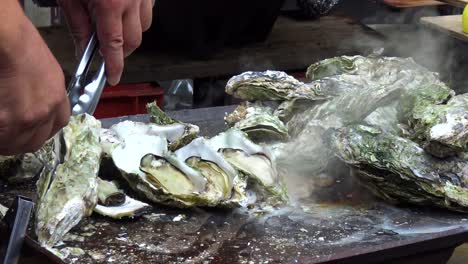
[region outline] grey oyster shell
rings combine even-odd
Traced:
[[[36,217],[36,233],[42,246],[51,247],[58,243],[69,230],[79,223],[82,218],[90,215],[97,202],[97,175],[100,167],[101,149],[99,138],[100,122],[91,116],[85,114],[71,117],[69,124],[63,130],[63,138],[60,133],[55,136],[55,148],[37,183],[38,195],[38,207]],[[62,162],[58,158],[62,150],[65,154]]]
[[[328,131],[325,137],[326,142],[334,154],[354,169],[355,174],[363,185],[376,195],[390,202],[404,202],[419,205],[430,205],[462,212],[468,212],[468,191],[466,187],[468,182],[468,161],[459,159],[441,160],[437,159],[428,154],[415,142],[384,132],[380,129],[359,125],[354,125],[340,129]]]
[[[431,102],[416,104],[411,111],[411,118],[408,125],[411,127],[410,136],[415,140],[422,143],[426,151],[437,157],[442,158],[456,155],[460,153],[468,151],[468,94],[462,94],[452,98],[445,104]],[[447,91],[443,96],[447,98],[452,95]],[[427,89],[426,94],[432,91]],[[437,93],[432,93],[431,96],[432,97]]]
[[[290,76],[283,72],[277,71],[267,71],[263,72],[246,72],[240,75],[232,77],[228,82],[226,88],[226,93],[230,94],[237,98],[248,101],[281,101],[297,99],[310,100],[323,100],[324,96],[319,91],[314,89],[315,87],[307,85]]]
[[[272,109],[261,104],[260,102],[256,103],[244,102],[237,107],[234,112],[226,116],[225,119],[226,123],[230,126],[243,131],[247,134],[250,139],[256,142],[269,141],[280,141],[288,139],[288,130],[286,126],[278,117],[274,115]]]

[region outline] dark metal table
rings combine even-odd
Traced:
[[[329,187],[314,187],[314,178],[299,182],[289,181],[293,202],[291,206],[269,213],[254,213],[239,209],[233,211],[208,209],[178,210],[155,205],[151,213],[141,218],[117,221],[94,215],[72,230],[60,247],[63,252],[71,252],[66,260],[70,263],[160,263],[267,263],[445,263],[458,245],[468,241],[468,216],[439,210],[391,206],[376,200],[354,183],[350,177],[344,176]],[[223,129],[223,117],[225,112],[232,111],[232,106],[170,113],[175,118],[200,125],[203,135],[211,136]],[[31,195],[33,190],[2,184],[0,188],[0,201],[10,200],[18,193]],[[108,126],[122,119],[108,119],[103,121],[103,126]],[[146,120],[147,116],[132,116],[123,119]]]

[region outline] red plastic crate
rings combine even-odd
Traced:
[[[106,86],[102,94],[94,115],[97,118],[106,118],[123,116],[141,114],[146,114],[146,104],[155,101],[162,109],[164,97],[164,89],[149,83],[142,83],[140,84],[130,84],[114,86]]]

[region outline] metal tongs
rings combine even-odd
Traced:
[[[107,79],[105,73],[105,63],[102,62],[97,73],[95,75],[87,84],[83,84],[86,80],[87,74],[93,59],[98,52],[99,46],[96,34],[95,32],[90,39],[75,73],[70,82],[67,91],[71,107],[72,115],[77,115],[85,113],[93,115],[95,111]]]

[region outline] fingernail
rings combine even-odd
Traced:
[[[119,75],[115,78],[109,79],[108,83],[112,86],[116,86],[120,81],[121,77],[121,74]]]

